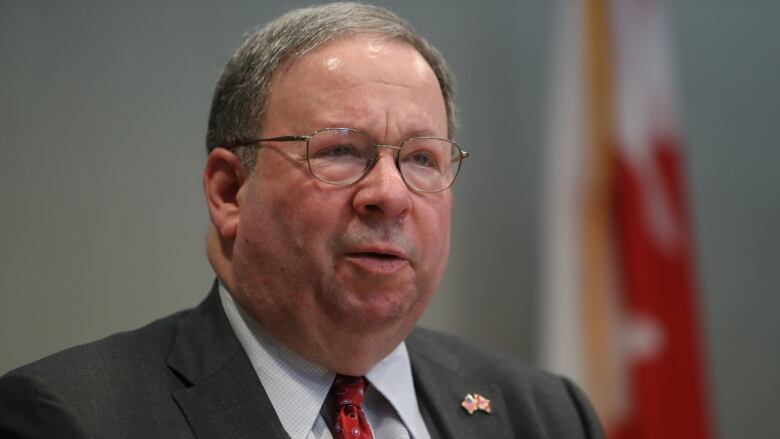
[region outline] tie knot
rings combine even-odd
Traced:
[[[364,393],[366,386],[366,379],[363,377],[359,377],[342,375],[338,375],[335,379],[331,390],[333,399],[334,399],[339,407],[350,405],[360,407],[363,401]]]

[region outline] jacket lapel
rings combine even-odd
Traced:
[[[179,330],[168,360],[169,367],[183,379],[188,386],[173,392],[173,396],[189,423],[197,438],[288,438],[246,354],[234,335],[222,308],[216,281],[207,299],[180,322]]]
[[[512,430],[507,409],[500,388],[487,378],[466,375],[461,372],[459,359],[436,344],[426,339],[419,334],[414,333],[407,340],[415,382],[415,389],[426,413],[429,430],[435,430],[432,435],[447,438],[471,438],[475,437],[504,438],[513,438]],[[470,415],[460,404],[468,393],[477,393],[489,399],[492,413],[477,411]]]

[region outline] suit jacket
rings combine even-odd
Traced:
[[[174,314],[134,331],[120,333],[99,341],[69,349],[10,372],[0,379],[0,437],[80,438],[85,437],[126,438],[288,438],[247,356],[235,336],[223,311],[215,285],[208,297],[196,308]],[[415,382],[424,418],[433,436],[443,438],[603,438],[599,424],[583,395],[568,380],[536,370],[508,357],[476,349],[452,337],[417,328],[406,340]],[[460,405],[466,393],[479,393],[491,400],[492,413],[476,412],[470,416]]]

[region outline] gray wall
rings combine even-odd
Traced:
[[[204,154],[203,140],[210,97],[219,70],[247,30],[302,2],[204,1],[188,7],[170,2],[0,2],[0,373],[59,349],[139,325],[201,300],[213,277],[204,256],[205,212],[199,183]],[[723,437],[779,437],[780,427],[772,421],[780,388],[780,351],[773,335],[780,332],[778,278],[780,206],[776,198],[780,153],[775,140],[780,112],[780,62],[778,50],[780,3],[768,1],[687,1],[671,4],[688,158],[688,176],[698,248],[699,274],[717,423]],[[426,325],[441,328],[533,362],[538,284],[541,162],[550,55],[551,6],[544,0],[517,2],[418,2],[410,0],[385,3],[411,20],[449,59],[458,77],[462,130],[459,140],[473,152],[456,189],[451,266],[444,283],[423,321]]]

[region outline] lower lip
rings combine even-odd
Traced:
[[[359,267],[363,270],[371,273],[380,274],[392,274],[397,272],[405,266],[407,262],[405,259],[397,258],[380,258],[357,254],[346,255],[348,260]]]

